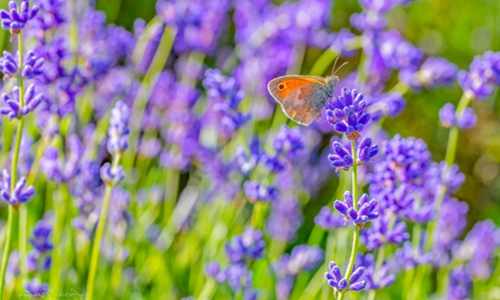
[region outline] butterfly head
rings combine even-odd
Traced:
[[[330,98],[334,96],[335,90],[339,84],[340,80],[340,79],[337,75],[326,76],[327,87],[327,91],[328,95]]]

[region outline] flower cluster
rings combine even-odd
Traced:
[[[452,103],[448,103],[443,106],[439,112],[439,117],[443,126],[448,128],[456,126],[460,129],[468,129],[473,128],[476,124],[477,119],[473,109],[469,107],[464,109],[460,116],[456,116],[457,114],[455,108]]]
[[[27,55],[26,59],[22,68],[21,74],[24,78],[31,79],[43,73],[42,67],[44,63],[44,58],[37,56],[33,51],[29,51]],[[3,50],[3,54],[0,58],[0,72],[4,73],[4,78],[9,77],[17,76],[19,73],[19,51],[15,57],[9,52]]]
[[[8,30],[13,34],[19,34],[20,30],[24,28],[27,22],[35,18],[39,11],[39,7],[34,4],[31,8],[29,5],[29,0],[22,0],[19,5],[14,1],[10,1],[8,5],[9,11],[4,10],[0,10],[0,17],[2,28]]]
[[[2,172],[2,181],[0,184],[0,197],[5,201],[16,208],[21,204],[26,202],[32,198],[35,192],[33,186],[26,187],[26,177],[21,177],[17,182],[14,188],[11,191],[11,175],[5,168]]]
[[[27,89],[24,96],[23,100],[24,104],[22,104],[19,98],[20,92],[19,88],[17,86],[13,88],[12,93],[2,93],[1,97],[3,101],[7,106],[0,108],[0,113],[7,116],[11,119],[21,118],[22,116],[26,115],[31,112],[44,100],[44,96],[40,93],[36,94],[34,85],[32,83]]]
[[[326,107],[326,113],[327,119],[332,125],[335,131],[346,135],[350,140],[358,140],[361,132],[370,120],[370,115],[366,111],[367,104],[363,99],[363,95],[354,89],[350,90],[343,87],[341,96],[335,97],[330,101],[329,101]]]
[[[353,158],[349,150],[340,143],[335,140],[332,145],[335,154],[331,154],[327,157],[331,162],[332,166],[336,168],[337,171],[341,169],[346,171],[355,163]],[[376,155],[377,155],[379,150],[378,145],[372,144],[372,140],[366,137],[361,140],[357,146],[356,165],[366,165],[371,163],[371,159]]]
[[[358,202],[359,209],[355,209],[353,206],[353,196],[348,190],[344,194],[344,201],[336,200],[332,206],[344,217],[345,221],[352,221],[353,223],[361,228],[363,228],[366,222],[373,220],[379,217],[379,213],[375,210],[377,206],[377,201],[374,199],[369,199],[369,196],[367,194],[363,194],[360,198]]]
[[[470,72],[462,71],[458,72],[458,81],[466,96],[472,99],[477,99],[482,100],[492,94],[493,90],[493,86],[497,86],[500,85],[500,52],[493,52],[489,51],[480,56],[476,56],[470,66]]]
[[[366,281],[362,279],[365,269],[364,267],[359,267],[354,270],[349,278],[347,279],[343,277],[339,267],[332,261],[329,265],[330,272],[326,272],[325,276],[328,281],[328,284],[338,292],[349,290],[356,291],[360,291],[366,287]]]

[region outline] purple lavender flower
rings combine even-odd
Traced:
[[[0,17],[2,28],[10,30],[11,34],[15,34],[19,33],[21,29],[23,29],[28,21],[36,17],[36,16],[39,11],[39,7],[37,5],[33,5],[30,9],[29,4],[29,0],[22,0],[19,5],[14,1],[10,1],[8,6],[10,11],[0,10]]]
[[[360,136],[359,132],[361,132],[368,123],[370,119],[370,115],[366,113],[366,103],[363,99],[363,95],[356,90],[350,90],[343,87],[341,96],[335,97],[329,101],[326,107],[326,113],[327,119],[333,126],[334,130],[339,133],[346,134],[347,137],[352,140],[357,140]]]
[[[393,93],[389,94],[381,94],[376,96],[370,97],[368,100],[367,98],[368,108],[373,121],[377,121],[384,117],[390,117],[394,118],[402,113],[406,106],[406,101],[400,93]]]
[[[424,253],[422,239],[415,248],[412,243],[408,241],[404,243],[401,247],[396,250],[395,257],[396,261],[398,262],[398,266],[403,269],[408,270],[412,269],[420,265],[425,264],[431,262],[433,257],[431,253]]]
[[[1,95],[2,99],[7,106],[0,108],[0,113],[7,116],[11,119],[19,118],[24,115],[26,115],[32,111],[43,101],[44,97],[41,93],[35,95],[35,89],[32,83],[27,89],[24,98],[24,104],[22,107],[19,98],[19,89],[16,85],[12,90],[11,94],[4,93]]]
[[[301,209],[301,205],[295,197],[283,196],[274,201],[271,206],[271,210],[266,223],[266,228],[270,237],[285,241],[290,241],[296,236],[297,232],[301,225],[303,219]]]
[[[218,126],[219,130],[225,137],[230,138],[234,132],[247,123],[250,119],[250,114],[246,114],[237,109],[244,97],[244,93],[237,85],[235,78],[224,76],[218,69],[208,69],[205,73],[205,79],[203,80],[203,84],[207,91],[208,98],[211,108],[207,111],[206,118],[208,118]]]
[[[348,190],[344,194],[344,201],[335,200],[333,206],[344,218],[346,222],[350,220],[356,225],[363,228],[366,223],[379,217],[379,212],[375,211],[377,206],[377,202],[374,198],[370,200],[368,194],[363,194],[360,198],[358,204],[358,210],[354,209],[353,204],[353,198],[352,194]]]
[[[283,254],[276,263],[273,268],[279,280],[276,289],[277,294],[279,299],[288,299],[294,284],[296,276],[303,271],[313,271],[323,260],[323,251],[321,248],[314,246],[300,245],[293,248],[291,255]]]
[[[458,69],[455,65],[443,58],[433,57],[428,57],[419,70],[415,65],[401,70],[399,76],[401,80],[415,89],[419,89],[423,86],[430,88],[441,85],[447,86],[451,84],[455,81],[457,75]]]
[[[261,158],[262,153],[261,152],[259,144],[259,140],[258,136],[254,136],[249,146],[250,150],[249,156],[247,155],[245,149],[242,147],[237,148],[235,158],[236,163],[239,165],[240,169],[243,174],[247,174],[256,167]]]
[[[122,180],[125,176],[125,174],[121,166],[117,166],[113,168],[111,164],[110,163],[106,163],[101,167],[100,171],[100,175],[102,180],[107,184],[114,184],[117,182]]]
[[[44,155],[40,161],[40,168],[47,177],[58,182],[68,181],[76,175],[80,169],[80,163],[83,152],[83,146],[78,136],[74,134],[68,137],[66,141],[66,149],[67,155],[63,161],[59,160],[59,150],[54,147],[47,147]]]
[[[204,2],[199,1],[190,1],[186,6],[177,1],[158,1],[156,5],[157,15],[168,25],[175,25],[177,28],[176,42],[174,45],[174,50],[179,53],[194,51],[200,51],[206,53],[212,52],[216,47],[216,43],[219,36],[223,31],[225,22],[227,18],[227,12],[229,9],[229,5],[228,1],[209,2]]]
[[[298,275],[301,271],[311,271],[315,269],[323,260],[323,251],[321,248],[314,246],[300,245],[295,247],[290,255],[286,254],[282,255],[276,264],[274,268],[277,274],[281,277],[290,276],[294,276]]]
[[[331,40],[332,40],[330,47],[335,53],[339,53],[340,56],[345,58],[353,56],[356,52],[356,50],[353,50],[352,41],[356,36],[351,32],[347,29],[343,29],[336,33],[332,34]]]
[[[373,254],[369,253],[365,255],[358,255],[357,260],[357,265],[362,265],[365,269],[362,279],[366,280],[367,283],[366,288],[368,290],[377,290],[389,286],[393,284],[396,278],[391,269],[387,260],[384,261],[375,274],[376,267],[376,263]]]
[[[41,219],[43,220],[38,221],[33,230],[33,236],[30,240],[31,245],[38,251],[43,253],[49,251],[53,249],[53,245],[50,239],[50,235],[52,230],[52,225],[49,221]]]
[[[230,261],[233,263],[241,262],[247,259],[253,260],[258,259],[263,257],[263,253],[266,245],[263,239],[263,233],[259,230],[255,230],[251,227],[247,227],[244,232],[240,235],[233,238],[230,242],[226,244],[225,249]]]
[[[371,163],[371,159],[376,155],[378,154],[379,150],[378,145],[374,144],[372,144],[372,142],[371,138],[366,137],[361,140],[357,146],[357,162],[361,165],[366,165]]]
[[[244,190],[246,195],[250,200],[252,202],[259,201],[268,202],[272,202],[276,201],[279,197],[279,191],[275,187],[271,186],[265,186],[261,184],[256,181],[246,181],[244,184]]]
[[[368,175],[368,181],[370,184],[370,194],[376,195],[381,207],[401,217],[406,218],[419,223],[425,223],[433,218],[434,206],[434,200],[437,194],[437,187],[449,183],[455,184],[459,183],[460,173],[453,173],[453,178],[444,178],[440,165],[432,162],[427,146],[422,140],[413,138],[403,139],[398,135],[389,141],[385,141],[382,147],[382,156],[383,160],[376,165],[373,173]]]
[[[51,222],[47,217],[37,222],[33,230],[33,235],[29,240],[34,249],[27,254],[26,261],[28,268],[31,272],[35,272],[38,270],[42,271],[46,271],[50,269],[51,265],[51,257],[50,252],[54,246],[51,240],[52,226]]]
[[[331,166],[335,167],[336,171],[343,170],[347,171],[354,163],[353,157],[348,149],[338,141],[334,141],[332,145],[332,148],[334,152],[334,154],[330,154],[329,153],[328,158],[331,162]]]
[[[330,272],[326,272],[325,276],[328,281],[328,283],[331,287],[335,289],[336,292],[340,292],[346,290],[358,291],[363,290],[366,286],[366,281],[361,279],[365,270],[365,267],[359,267],[354,270],[349,279],[343,278],[339,267],[332,260],[329,265]]]
[[[434,255],[434,265],[441,266],[449,263],[451,258],[451,251],[462,234],[467,224],[467,212],[469,209],[467,203],[459,201],[453,198],[445,198],[441,206],[436,230],[434,234],[434,240],[432,246],[432,251]]]
[[[17,208],[20,204],[25,203],[32,198],[36,190],[31,186],[25,188],[26,182],[26,177],[21,177],[17,182],[15,187],[11,192],[11,177],[8,171],[5,168],[2,172],[2,182],[0,182],[0,196],[3,200]]]
[[[41,283],[38,279],[34,279],[30,281],[25,285],[25,291],[32,297],[40,299],[44,298],[44,295],[48,294],[49,288],[48,284],[45,283]]]
[[[302,133],[299,127],[287,128],[289,127],[283,124],[280,129],[273,142],[273,146],[277,154],[281,154],[291,160],[297,158],[305,148],[304,138]]]
[[[461,115],[457,122],[456,117],[456,111],[452,103],[446,103],[443,107],[439,112],[439,116],[441,121],[441,124],[445,127],[449,128],[455,126],[461,129],[469,129],[474,127],[476,123],[477,119],[473,109],[469,107],[464,110]]]
[[[472,280],[466,270],[463,266],[460,266],[450,271],[448,288],[448,292],[447,299],[451,300],[455,300],[470,299],[472,290],[473,284]]]
[[[406,223],[402,221],[393,218],[396,217],[385,214],[383,216],[373,221],[370,227],[366,230],[361,232],[361,237],[363,242],[369,250],[373,250],[379,248],[385,243],[396,244],[400,244],[406,240],[408,240],[410,236],[406,231]]]
[[[321,227],[326,230],[333,230],[340,227],[344,226],[345,222],[345,221],[342,217],[338,215],[333,213],[331,209],[327,206],[324,206],[317,215],[314,220],[315,224]]]
[[[459,259],[467,261],[466,269],[472,278],[482,279],[483,280],[489,278],[491,271],[491,263],[494,254],[500,244],[500,231],[491,220],[486,220],[475,224],[462,243],[454,249],[455,257]]]
[[[126,104],[119,100],[111,111],[110,123],[108,131],[109,138],[107,144],[107,148],[110,153],[114,155],[119,155],[128,148],[128,136],[129,134],[128,123],[130,116],[130,110]]]
[[[381,56],[388,66],[394,69],[402,69],[416,67],[420,66],[423,56],[423,51],[420,49],[412,45],[403,38],[399,32],[391,30],[380,34],[380,42]]]
[[[458,75],[458,81],[468,98],[482,100],[489,96],[493,91],[493,86],[498,86],[500,83],[500,52],[493,53],[495,52],[488,51],[483,54],[483,56],[476,56],[470,66],[470,72],[460,71]]]
[[[40,6],[41,13],[37,14],[36,19],[35,18],[37,27],[44,31],[56,28],[67,21],[67,17],[65,14],[65,6],[66,2],[63,0],[40,0],[38,2]]]

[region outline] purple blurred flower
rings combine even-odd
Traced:
[[[302,216],[301,205],[295,197],[284,196],[272,203],[269,216],[267,217],[266,228],[270,237],[285,241],[290,241],[296,236],[297,232],[301,225],[303,217]]]
[[[297,158],[305,148],[305,144],[303,135],[299,127],[290,128],[284,124],[280,129],[273,142],[273,146],[275,150],[278,155],[280,154],[291,160]]]
[[[406,223],[397,219],[393,216],[389,216],[385,214],[373,221],[368,229],[361,232],[361,238],[363,242],[369,250],[373,250],[381,247],[385,243],[396,244],[400,244],[406,240],[408,240],[410,236],[406,231]]]
[[[402,70],[399,75],[399,78],[405,83],[418,90],[423,86],[427,88],[432,88],[440,85],[447,86],[451,84],[455,81],[457,75],[458,69],[455,65],[443,58],[433,57],[428,57],[419,69],[415,66],[411,66]]]
[[[25,188],[26,182],[26,177],[19,178],[13,190],[11,192],[11,176],[5,168],[2,172],[2,182],[0,182],[0,197],[5,201],[16,208],[21,204],[26,202],[32,198],[36,190],[31,186]]]
[[[400,93],[393,93],[389,94],[382,94],[375,96],[370,97],[367,101],[368,105],[368,109],[373,121],[377,121],[384,117],[390,117],[394,118],[402,113],[406,106],[406,101]]]
[[[455,255],[453,252],[454,247],[459,243],[459,239],[463,232],[467,223],[467,215],[468,207],[467,203],[459,201],[453,198],[445,198],[440,209],[439,218],[437,221],[437,227],[432,237],[433,241],[431,252],[433,257],[433,265],[437,267],[445,266],[450,264]]]
[[[43,299],[48,292],[49,288],[48,284],[44,283],[42,283],[37,279],[33,279],[26,284],[24,288],[25,288],[26,293],[27,293],[32,297],[39,299]]]
[[[483,56],[476,56],[470,66],[470,72],[460,71],[458,75],[458,80],[460,85],[464,91],[465,95],[470,98],[482,100],[489,96],[493,91],[493,86],[497,86],[500,85],[500,52],[494,52],[488,51],[483,54]]]
[[[324,206],[317,215],[314,220],[315,224],[321,227],[326,230],[333,230],[340,227],[344,226],[345,222],[345,221],[342,217],[338,215],[333,213],[331,209],[327,206]]]
[[[339,53],[340,56],[345,58],[353,56],[357,52],[353,48],[353,41],[356,36],[351,32],[347,29],[342,29],[337,33],[333,33],[331,37],[332,41],[330,47],[335,53]]]
[[[244,97],[244,92],[238,88],[235,78],[223,76],[219,69],[208,69],[205,73],[205,78],[203,81],[203,85],[207,90],[208,101],[210,106],[206,113],[206,117],[217,126],[219,132],[229,139],[233,134],[236,131],[244,125],[250,120],[250,114],[246,114],[237,109]]]
[[[472,278],[480,279],[483,280],[489,278],[491,274],[491,265],[494,255],[500,244],[500,231],[491,220],[485,220],[487,221],[477,222],[467,235],[463,242],[454,249],[453,252],[456,258],[466,261],[466,269]]]
[[[119,155],[128,148],[128,137],[129,133],[128,124],[131,112],[127,105],[121,101],[118,101],[115,105],[111,111],[110,122],[108,133],[109,138],[107,144],[107,148],[110,153],[114,155]]]
[[[79,138],[76,134],[71,134],[66,141],[66,156],[63,160],[59,160],[59,150],[54,147],[47,147],[44,155],[40,161],[40,169],[48,178],[60,182],[67,181],[73,178],[77,174],[80,169],[80,162],[84,152],[84,148]]]
[[[179,53],[194,51],[199,51],[209,53],[215,50],[218,37],[223,32],[227,18],[227,13],[230,7],[228,1],[206,2],[199,0],[195,1],[191,1],[186,4],[181,1],[165,1],[159,0],[156,5],[157,15],[168,25],[176,26],[177,30],[177,34],[175,38],[174,50]]]
[[[100,171],[100,175],[102,180],[107,184],[114,184],[117,182],[122,180],[125,176],[125,174],[121,166],[117,166],[113,168],[111,164],[110,163],[106,163],[101,167]]]
[[[366,281],[361,279],[366,268],[360,267],[356,268],[352,273],[349,279],[343,278],[339,267],[332,261],[329,265],[330,272],[326,272],[325,276],[330,286],[335,289],[336,292],[347,290],[358,291],[363,290],[366,286]]]
[[[343,87],[341,96],[335,97],[329,101],[326,107],[326,113],[327,119],[333,126],[334,130],[339,133],[346,134],[347,137],[352,140],[357,140],[360,136],[359,132],[361,132],[370,120],[370,115],[366,113],[366,103],[363,99],[363,95],[356,90],[350,90]]]
[[[52,231],[52,224],[47,220],[39,220],[33,229],[33,237],[29,240],[32,246],[38,251],[42,253],[49,251],[53,249],[53,245],[51,240],[50,235]]]
[[[452,300],[458,300],[471,299],[471,293],[473,285],[472,280],[466,270],[463,266],[460,266],[450,271],[448,287],[448,292],[447,299]]]
[[[364,194],[359,198],[358,207],[357,211],[353,206],[353,198],[352,194],[348,190],[344,194],[344,201],[335,200],[333,206],[344,218],[346,222],[350,220],[356,225],[363,228],[366,223],[379,217],[379,212],[375,211],[377,207],[377,202],[374,198],[370,200],[368,194]]]
[[[21,29],[25,27],[26,23],[36,17],[36,16],[39,11],[39,8],[36,4],[29,8],[29,0],[22,0],[19,5],[14,1],[10,1],[8,5],[9,11],[4,10],[0,10],[0,17],[2,28],[10,30],[11,34],[15,34],[19,33]]]
[[[263,257],[263,253],[266,245],[263,239],[263,233],[259,230],[255,230],[251,227],[247,227],[243,233],[235,237],[229,242],[226,244],[225,248],[229,259],[232,263],[236,263],[241,262],[247,259],[253,260],[258,259]]]
[[[256,181],[246,181],[244,184],[244,190],[246,195],[251,202],[259,201],[268,202],[273,202],[278,199],[280,194],[278,190],[273,186],[265,186],[261,184]]]
[[[273,268],[278,278],[278,283],[276,287],[276,291],[279,299],[288,299],[294,284],[296,276],[300,273],[306,271],[311,271],[318,267],[323,260],[323,250],[316,246],[299,245],[293,249],[291,255],[287,254],[283,254],[276,263]]]
[[[449,128],[455,126],[461,129],[468,129],[473,128],[476,124],[477,119],[473,109],[469,107],[465,108],[457,122],[456,117],[456,111],[452,103],[446,103],[439,112],[439,116],[441,121],[441,124],[445,127]]]
[[[398,267],[403,269],[408,270],[412,269],[420,265],[428,263],[432,261],[432,257],[431,253],[424,253],[423,248],[423,242],[422,244],[423,238],[421,240],[416,248],[410,241],[405,242],[401,247],[397,249],[395,255],[395,259],[398,263]]]
[[[393,284],[396,278],[392,272],[387,261],[385,260],[375,274],[376,267],[376,263],[373,254],[369,253],[365,255],[358,255],[356,264],[364,267],[365,271],[362,278],[367,282],[366,289],[369,290],[377,290],[389,286]]]
[[[2,99],[7,106],[0,108],[0,113],[7,116],[11,119],[19,118],[24,115],[26,115],[32,111],[43,101],[44,97],[41,93],[35,95],[35,89],[33,84],[28,86],[25,92],[24,99],[24,104],[22,107],[19,98],[19,89],[16,85],[12,90],[11,94],[4,93],[1,95]]]

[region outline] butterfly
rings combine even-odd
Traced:
[[[328,100],[334,96],[335,90],[339,83],[339,77],[335,75],[338,70],[344,66],[347,62],[343,64],[335,71],[335,67],[337,59],[333,68],[332,75],[326,77],[293,75],[278,77],[272,80],[268,84],[268,91],[281,106],[284,112],[289,118],[302,125],[310,125],[315,118],[319,121],[322,115],[322,111]]]

